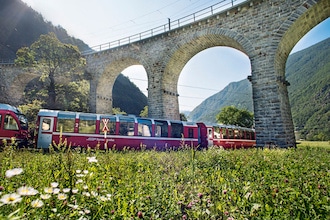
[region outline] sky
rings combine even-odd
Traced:
[[[22,0],[35,10],[42,14],[45,20],[52,22],[53,24],[62,26],[70,35],[82,40],[91,47],[126,37],[166,24],[168,19],[175,20],[191,14],[220,2],[219,0],[119,0]],[[207,98],[220,91],[231,82],[239,81],[246,78],[251,74],[251,70],[249,58],[244,54],[234,49],[226,47],[214,47],[205,50],[197,54],[186,64],[181,73],[178,82],[179,104],[180,112],[187,111],[191,111]],[[293,49],[291,53],[299,51],[327,38],[330,37],[330,18],[315,27],[300,40]],[[129,77],[132,82],[136,84],[145,95],[147,95],[147,75],[143,67],[135,65],[127,68],[121,72]],[[243,1],[245,0],[238,0],[237,3]]]

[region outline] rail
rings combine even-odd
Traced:
[[[14,60],[12,59],[0,59],[0,65],[13,65],[14,64]]]
[[[168,23],[149,30],[117,40],[102,44],[94,46],[92,46],[90,50],[84,51],[81,54],[86,55],[117,47],[121,46],[135,42],[167,32],[181,27],[195,22],[203,19],[209,16],[222,12],[235,6],[240,3],[241,3],[247,0],[223,0],[218,3],[211,6],[198,11],[194,13],[176,20],[172,21],[169,18]]]

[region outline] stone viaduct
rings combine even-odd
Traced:
[[[296,144],[287,88],[289,84],[285,77],[285,69],[286,61],[290,52],[297,42],[311,29],[330,16],[330,0],[248,0],[226,10],[194,22],[153,36],[148,38],[105,50],[91,53],[85,55],[87,62],[86,71],[90,76],[91,100],[90,104],[92,111],[100,113],[111,112],[112,104],[112,88],[117,75],[131,65],[141,65],[145,68],[148,79],[148,97],[149,117],[171,119],[179,119],[179,110],[177,88],[179,76],[186,63],[195,55],[201,51],[216,46],[225,46],[234,48],[244,53],[249,57],[252,71],[248,78],[252,84],[255,121],[255,125],[257,136],[257,146],[264,146],[271,143],[281,147],[290,147]]]

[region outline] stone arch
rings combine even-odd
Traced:
[[[166,108],[163,112],[165,113],[167,118],[172,118],[179,119],[179,110],[177,89],[177,85],[180,74],[183,68],[188,61],[194,56],[198,53],[206,49],[217,46],[225,46],[233,48],[238,50],[246,54],[249,58],[255,56],[254,48],[249,40],[242,35],[234,31],[226,29],[212,28],[202,32],[195,33],[189,37],[185,38],[186,40],[182,43],[176,47],[171,50],[173,50],[171,54],[163,76],[162,82],[163,98],[164,108]],[[252,63],[251,68],[252,70]]]
[[[28,83],[32,80],[38,77],[40,77],[40,75],[34,72],[26,71],[27,72],[24,71],[15,76],[12,81],[9,88],[8,87],[7,95],[11,98],[8,98],[8,102],[13,105],[17,105],[22,104],[23,100],[24,91]]]
[[[130,57],[122,57],[111,62],[105,66],[103,71],[98,79],[96,89],[96,112],[99,113],[112,113],[112,105],[113,101],[112,96],[112,92],[114,83],[119,74],[126,68],[133,65],[143,65],[140,61],[134,58]]]
[[[291,15],[281,26],[275,35],[276,36],[283,36],[279,41],[279,45],[276,52],[275,57],[275,72],[277,76],[285,78],[284,76],[285,72],[285,67],[287,59],[291,51],[298,41],[307,33],[313,28],[323,21],[330,17],[330,1],[326,0],[322,0],[315,4],[315,1],[309,0],[296,9]]]

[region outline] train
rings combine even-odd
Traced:
[[[21,146],[27,145],[29,141],[30,138],[28,126],[28,121],[24,114],[17,108],[13,106],[6,104],[0,103],[0,144],[1,146],[5,140],[8,144],[10,141],[10,143],[14,142]]]
[[[157,150],[178,149],[183,147],[192,146],[198,149],[206,149],[212,146],[226,148],[247,148],[254,147],[256,143],[254,129],[235,126],[216,124],[209,125],[202,122],[190,122],[175,120],[170,120],[138,117],[134,115],[124,115],[102,114],[78,112],[56,110],[44,109],[40,109],[37,116],[36,127],[34,134],[34,144],[35,148],[46,150],[64,140],[70,146],[75,147],[124,150],[125,149],[153,149]],[[18,113],[13,106],[12,111],[16,121],[18,129],[18,133],[26,135],[23,139],[28,139],[27,120],[22,121],[18,118],[26,117],[22,114]],[[1,131],[2,137],[10,138],[12,134]],[[13,135],[18,138],[18,134]]]

